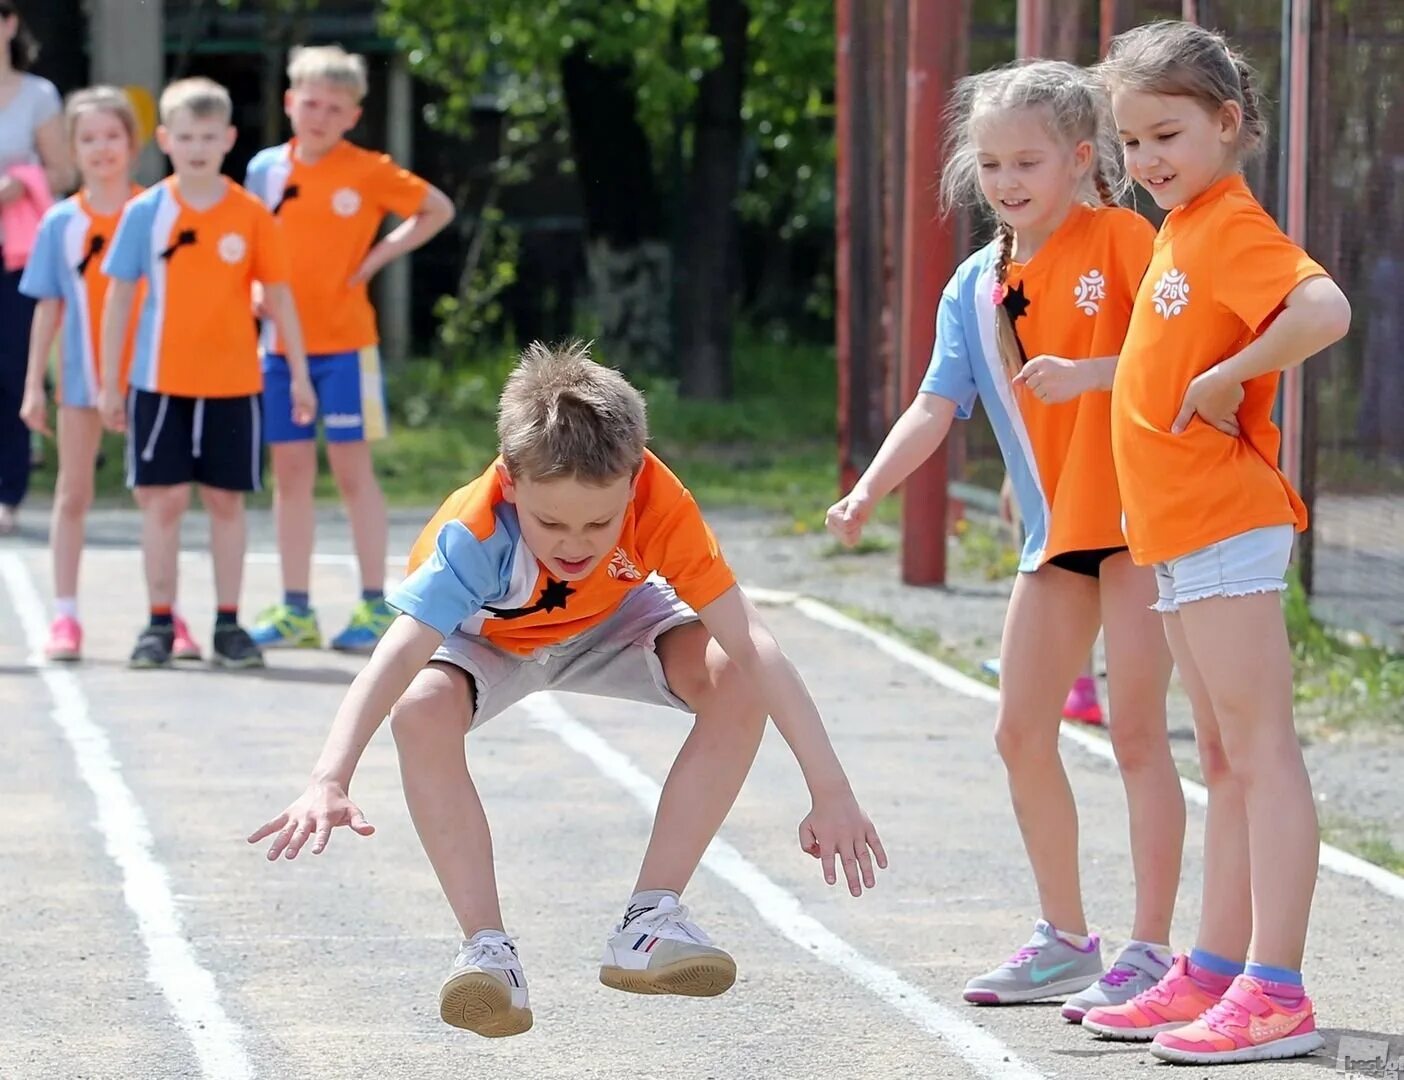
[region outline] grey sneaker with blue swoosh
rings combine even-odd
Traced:
[[[1019,1004],[1075,994],[1094,984],[1103,974],[1099,937],[1093,934],[1085,947],[1069,941],[1044,920],[1038,920],[1032,938],[998,967],[969,981],[962,996],[968,1002],[985,1005]]]

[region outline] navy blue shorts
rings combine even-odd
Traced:
[[[263,462],[262,406],[259,395],[219,398],[192,398],[131,389],[128,397],[126,465],[128,487],[168,486],[194,482],[208,487],[238,492],[261,491]]]

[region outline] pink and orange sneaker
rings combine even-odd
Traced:
[[[81,659],[82,629],[77,619],[67,615],[60,615],[53,620],[44,650],[47,659],[56,662],[73,662]]]
[[[180,616],[174,615],[173,620],[174,633],[171,652],[171,659],[178,661],[189,661],[198,662],[204,658],[200,647],[190,634],[188,626]]]
[[[1188,957],[1181,955],[1176,958],[1166,975],[1156,984],[1120,1005],[1101,1006],[1090,1009],[1082,1019],[1082,1026],[1096,1034],[1116,1041],[1150,1041],[1160,1033],[1183,1028],[1200,1017],[1219,1000],[1218,996],[1206,990],[1188,974]]]
[[[1155,1057],[1177,1064],[1213,1065],[1293,1058],[1310,1054],[1323,1046],[1325,1041],[1316,1028],[1312,1001],[1305,996],[1290,1006],[1268,994],[1263,981],[1241,973],[1220,1001],[1189,1025],[1170,1031],[1163,1031],[1155,1037],[1150,1050]]]

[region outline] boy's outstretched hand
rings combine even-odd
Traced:
[[[863,887],[874,889],[876,882],[873,862],[881,869],[887,869],[887,857],[875,827],[852,795],[815,801],[810,812],[799,826],[799,841],[801,849],[821,861],[826,884],[833,885],[837,880],[835,859],[841,863],[851,894],[856,897],[861,896]]]
[[[277,834],[267,853],[270,862],[283,855],[288,859],[295,858],[309,838],[313,838],[312,853],[319,854],[325,849],[333,829],[338,826],[348,826],[359,835],[370,836],[375,830],[339,783],[325,781],[311,783],[304,793],[280,815],[265,824],[247,838],[252,845],[273,834]]]

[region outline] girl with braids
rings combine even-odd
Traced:
[[[1271,416],[1280,374],[1345,336],[1351,306],[1323,269],[1285,236],[1250,194],[1238,166],[1262,141],[1264,124],[1251,70],[1216,34],[1185,23],[1157,23],[1118,36],[1102,66],[1129,173],[1168,213],[1135,300],[1112,398],[1112,440],[1131,554],[1138,565],[1155,567],[1166,634],[1193,708],[1201,764],[1209,794],[1201,923],[1194,952],[1178,959],[1160,984],[1122,1006],[1091,1010],[1083,1023],[1097,1033],[1121,1039],[1152,1039],[1156,1057],[1199,1065],[1308,1055],[1323,1044],[1299,973],[1317,870],[1319,836],[1312,792],[1294,727],[1290,653],[1280,601],[1295,531],[1306,527],[1305,507],[1277,466],[1280,437]]]
[[[921,389],[851,493],[829,509],[827,526],[843,543],[855,543],[876,504],[942,445],[955,418],[968,419],[978,396],[998,438],[1026,534],[1002,638],[996,746],[1006,769],[1013,807],[1033,871],[1041,911],[1031,939],[1000,966],[969,981],[964,998],[978,1004],[1010,1004],[1071,995],[1063,1015],[1078,1022],[1092,1006],[1122,1002],[1159,981],[1170,963],[1169,932],[1180,872],[1185,809],[1167,738],[1165,702],[1171,660],[1153,611],[1156,584],[1149,569],[1134,566],[1126,550],[1111,454],[1109,393],[1134,294],[1149,258],[1154,229],[1133,211],[1114,205],[1119,165],[1104,103],[1086,72],[1067,63],[1039,60],[961,79],[949,122],[949,164],[942,181],[944,204],[986,205],[996,219],[996,237],[959,266],[939,301],[933,358]],[[1101,626],[1105,626],[1113,743],[1127,793],[1136,897],[1132,941],[1104,972],[1098,937],[1088,932],[1079,877],[1077,811],[1057,746],[1064,695],[1085,661]]]

